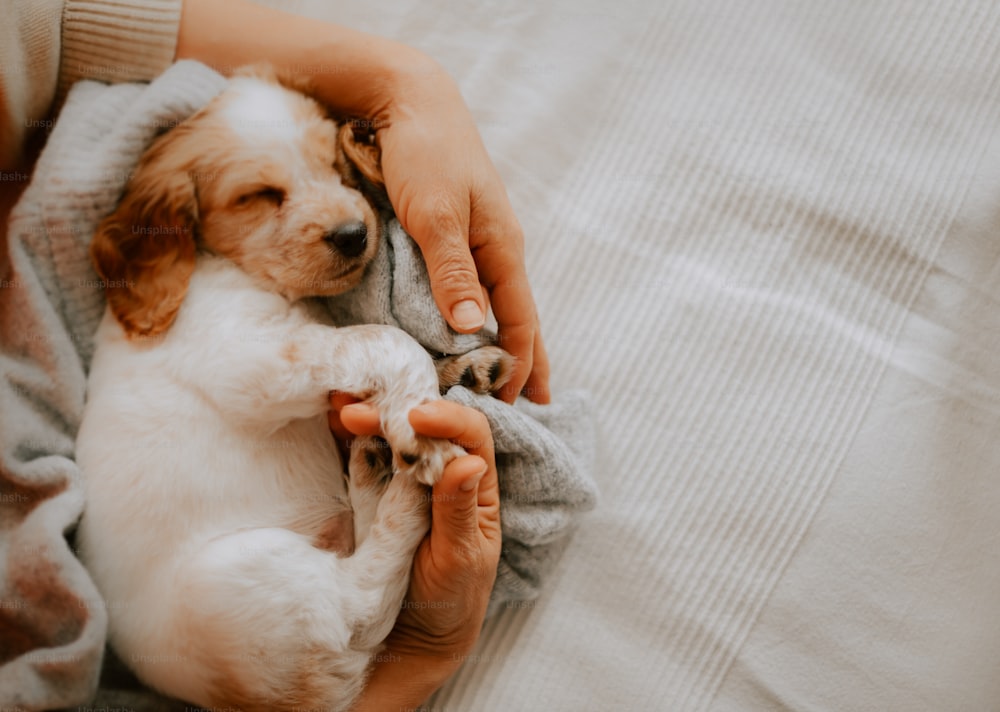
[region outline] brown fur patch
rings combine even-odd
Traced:
[[[507,352],[496,346],[484,346],[464,354],[442,357],[434,361],[438,374],[440,391],[443,396],[452,386],[460,385],[478,393],[490,393],[499,391],[509,380],[513,372],[514,360]]]
[[[344,123],[338,131],[338,143],[343,155],[354,168],[375,187],[384,187],[385,183],[380,164],[381,152],[373,137],[366,134],[358,136],[352,127],[350,123]]]
[[[293,342],[289,342],[283,347],[281,354],[282,358],[292,364],[298,363],[300,359],[299,347],[297,343]]]
[[[143,157],[122,201],[114,213],[102,221],[91,244],[90,253],[94,267],[103,280],[109,306],[129,337],[156,335],[166,330],[173,323],[185,295],[195,262],[194,230],[197,214],[194,186],[186,168],[195,160],[191,147],[181,140],[190,126],[183,125],[159,139]]]
[[[224,709],[233,708],[247,712],[301,712],[305,710],[331,709],[327,694],[331,682],[340,682],[344,687],[345,694],[356,695],[361,689],[350,690],[347,685],[361,681],[350,675],[345,675],[339,668],[339,656],[318,646],[311,646],[301,653],[299,667],[282,692],[275,691],[269,700],[254,696],[239,683],[235,675],[227,669],[221,670],[212,683],[211,699],[213,708]]]
[[[345,510],[334,515],[326,522],[316,537],[313,544],[316,548],[332,552],[342,557],[347,557],[353,555],[355,547],[353,511]]]

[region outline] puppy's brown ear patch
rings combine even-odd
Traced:
[[[317,88],[314,75],[298,73],[285,69],[271,69],[270,79],[289,89],[315,99],[317,92]]]
[[[185,297],[196,259],[194,232],[197,212],[193,184],[186,173],[158,165],[157,157],[165,152],[152,149],[138,169],[117,209],[100,224],[90,247],[92,263],[102,280],[109,306],[129,338],[154,336],[163,332],[172,324]]]
[[[360,128],[359,124],[347,120],[338,130],[338,144],[346,159],[369,183],[378,188],[384,188],[385,183],[380,164],[381,154],[373,133],[366,128]]]

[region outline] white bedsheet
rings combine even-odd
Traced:
[[[506,611],[488,624],[478,651],[430,705],[436,710],[970,710],[1000,710],[1000,44],[1000,5],[983,1],[655,0],[460,3],[456,1],[333,3],[317,0],[291,6],[417,45],[443,62],[458,80],[505,181],[527,234],[529,265],[553,366],[554,388],[587,387],[601,406],[601,505],[577,534],[548,590],[533,607]]]

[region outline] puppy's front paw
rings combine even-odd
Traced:
[[[452,386],[459,385],[481,394],[496,392],[508,382],[513,372],[514,358],[500,347],[494,346],[485,346],[463,354],[443,357],[435,361],[439,382],[440,392],[443,396]]]
[[[404,417],[390,418],[383,422],[383,429],[393,453],[393,470],[399,475],[410,477],[423,484],[432,485],[440,480],[445,465],[453,459],[466,453],[463,449],[447,440],[424,437],[415,433],[404,414]]]
[[[384,438],[367,436],[358,436],[351,442],[349,464],[348,468],[350,485],[352,489],[371,490],[380,495],[392,477],[392,454],[389,443]]]
[[[396,472],[403,476],[411,476],[417,481],[429,486],[436,484],[440,479],[447,463],[466,453],[462,448],[446,440],[434,439],[416,436],[414,449],[394,451],[394,465]]]

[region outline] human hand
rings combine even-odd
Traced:
[[[499,396],[511,403],[522,392],[537,403],[549,403],[549,367],[538,318],[525,267],[523,234],[500,178],[487,153],[470,114],[456,86],[441,69],[429,64],[429,69],[395,96],[385,111],[386,118],[377,124],[376,139],[382,152],[382,169],[388,196],[403,227],[417,242],[427,263],[432,292],[440,310],[450,325],[460,332],[474,332],[483,326],[490,302],[499,328],[499,344],[516,358],[514,374]]]
[[[455,459],[446,466],[441,480],[431,491],[432,513],[431,530],[416,552],[407,602],[388,641],[389,646],[429,655],[464,654],[475,642],[486,611],[500,553],[501,537],[499,514],[499,494],[491,431],[485,416],[478,410],[438,399],[410,411],[410,423],[418,434],[448,439],[464,447],[469,454]],[[356,403],[341,407],[339,419],[345,432],[373,435],[379,433],[378,411],[368,404]]]
[[[410,411],[410,423],[419,434],[453,440],[470,453],[447,464],[441,481],[431,490],[432,528],[415,555],[409,590],[399,617],[386,643],[386,650],[379,655],[368,684],[357,709],[381,709],[391,701],[406,705],[419,704],[453,674],[475,645],[486,612],[500,554],[501,540],[498,487],[492,438],[488,422],[481,412],[447,401],[435,401]],[[336,393],[332,400],[331,427],[338,436],[379,434],[379,416],[377,410],[365,403],[352,403],[352,397]]]

